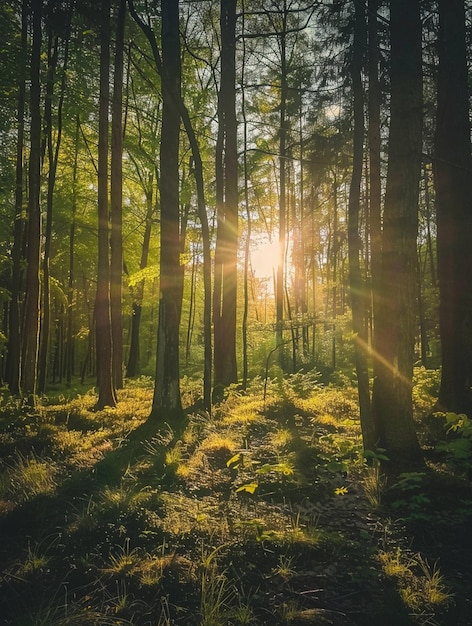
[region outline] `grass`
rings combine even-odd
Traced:
[[[3,541],[0,554],[0,614],[5,624],[83,625],[130,624],[137,626],[215,626],[309,624],[388,625],[429,624],[466,626],[469,620],[464,590],[471,578],[468,525],[472,507],[467,486],[450,482],[454,477],[438,455],[429,480],[410,480],[392,496],[376,463],[368,464],[362,454],[354,389],[321,384],[312,376],[299,376],[254,382],[245,394],[234,387],[210,415],[189,412],[186,428],[178,438],[170,426],[146,435],[142,441],[126,440],[147,418],[152,397],[151,381],[142,378],[121,391],[118,409],[93,412],[94,390],[64,399],[58,390],[31,415],[24,415],[14,401],[4,403],[0,413],[0,524]],[[188,380],[187,405],[194,405],[196,386]],[[414,393],[423,411],[428,399],[424,388]],[[432,377],[422,371],[417,379],[425,386],[431,386]],[[407,516],[413,501],[416,515]],[[462,559],[458,565],[451,558],[452,553]],[[441,484],[446,472],[449,482]]]

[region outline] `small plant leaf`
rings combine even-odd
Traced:
[[[253,482],[251,483],[243,484],[236,489],[236,493],[240,493],[245,492],[250,494],[254,494],[258,487],[258,483]]]
[[[226,462],[226,466],[231,469],[238,469],[240,466],[242,458],[242,454],[238,453],[234,455]]]

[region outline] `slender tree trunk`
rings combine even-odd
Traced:
[[[466,413],[472,418],[472,399],[470,390],[472,379],[472,301],[470,286],[470,278],[472,274],[472,250],[470,239],[472,228],[472,214],[470,206],[472,194],[472,167],[470,133],[467,55],[464,4],[463,0],[439,0],[440,18],[439,51],[440,56],[436,121],[434,172],[436,193],[438,256],[438,279],[440,290],[440,331],[442,354],[442,371],[438,405],[441,410]]]
[[[48,73],[44,111],[45,123],[45,136],[48,164],[49,168],[47,182],[46,215],[46,221],[44,235],[44,248],[42,262],[42,293],[38,367],[38,391],[41,395],[45,391],[50,329],[50,309],[51,305],[50,298],[50,258],[52,227],[53,199],[57,163],[54,158],[52,115],[52,100],[54,92],[54,82],[58,58],[58,40],[57,35],[54,39],[51,31],[48,38]],[[60,132],[57,140],[60,144]]]
[[[111,255],[110,259],[111,279],[110,287],[111,327],[113,351],[112,369],[114,386],[120,390],[123,386],[123,333],[122,300],[123,253],[122,230],[122,169],[123,135],[122,107],[123,93],[124,34],[126,10],[126,0],[120,0],[118,9],[115,44],[114,77],[112,108],[111,161],[111,223],[110,246]]]
[[[21,74],[18,85],[17,141],[16,156],[15,192],[15,208],[12,255],[12,272],[10,290],[11,295],[8,324],[9,329],[7,350],[6,371],[7,380],[10,392],[16,395],[20,393],[21,336],[20,296],[21,292],[23,245],[25,226],[23,214],[23,184],[24,164],[23,159],[24,143],[26,87],[25,76]],[[27,28],[28,2],[23,0],[21,7],[21,51],[24,59],[27,55]]]
[[[437,288],[437,280],[436,259],[433,244],[432,224],[434,221],[432,204],[430,190],[430,181],[429,168],[425,166],[424,171],[424,181],[425,191],[424,195],[425,205],[425,214],[427,238],[427,246],[431,284],[433,288]]]
[[[95,408],[100,410],[107,406],[116,407],[116,394],[112,372],[112,344],[110,306],[110,272],[109,249],[109,210],[108,187],[108,169],[109,91],[110,45],[110,0],[101,0],[100,21],[100,80],[98,158],[98,262],[97,287],[95,305],[96,359],[97,371],[98,398]]]
[[[211,300],[212,296],[211,281],[211,252],[210,235],[206,207],[203,172],[203,164],[199,146],[187,108],[180,93],[169,94],[173,103],[179,112],[188,137],[194,163],[194,171],[196,186],[198,214],[200,220],[202,232],[203,254],[204,307],[203,321],[204,327],[204,366],[203,387],[204,405],[207,411],[211,412],[211,387],[212,357]],[[135,9],[133,0],[128,0],[129,11],[146,36],[150,44],[158,72],[162,75],[162,63],[154,34],[151,28],[140,18]]]
[[[156,377],[151,419],[158,421],[164,421],[170,418],[178,420],[182,415],[180,388],[179,347],[179,335],[183,280],[183,269],[180,265],[180,248],[179,157],[180,113],[175,104],[180,98],[181,64],[180,58],[179,5],[178,0],[161,0],[162,22],[161,36],[162,40],[162,65],[161,76],[163,101],[160,156],[160,193],[161,207],[160,256],[160,295],[158,327]]]
[[[278,236],[279,254],[276,276],[275,296],[276,316],[276,346],[280,346],[278,354],[280,366],[285,369],[285,362],[283,346],[284,338],[283,334],[284,318],[284,298],[286,230],[286,164],[287,124],[286,113],[288,84],[287,79],[287,57],[286,53],[287,21],[287,1],[283,1],[282,18],[283,22],[280,35],[281,71],[279,130],[279,232]]]
[[[382,237],[381,214],[381,120],[380,116],[381,100],[381,91],[379,77],[379,50],[377,12],[381,0],[368,0],[368,136],[369,158],[369,221],[371,257],[372,309],[372,314],[374,321],[378,316],[378,300],[380,292],[381,278],[381,247]],[[375,324],[372,335],[375,336]]]
[[[74,309],[74,276],[75,270],[74,257],[75,237],[77,202],[77,186],[80,121],[78,115],[76,119],[75,147],[72,177],[72,205],[71,220],[69,228],[69,266],[68,279],[67,302],[67,324],[65,354],[65,374],[67,386],[71,384],[74,365],[74,346],[73,331]]]
[[[27,403],[34,406],[36,402],[37,384],[37,375],[39,340],[40,279],[39,275],[40,265],[41,231],[40,187],[41,169],[41,119],[40,106],[41,102],[40,73],[41,43],[42,39],[41,22],[42,2],[39,0],[32,5],[33,35],[31,54],[31,83],[30,87],[31,143],[29,165],[29,185],[27,241],[26,300],[25,305],[24,338],[21,380],[22,392]]]
[[[364,93],[362,83],[363,53],[366,41],[365,2],[357,2],[355,8],[355,15],[353,53],[351,63],[351,75],[353,94],[354,122],[353,151],[353,168],[349,194],[348,217],[349,276],[354,340],[355,360],[360,411],[360,417],[364,448],[372,451],[375,446],[375,434],[371,414],[371,409],[367,349],[368,338],[366,333],[367,301],[366,285],[361,273],[361,243],[360,230],[361,186],[363,165],[364,121]]]
[[[222,163],[217,161],[217,168],[223,169],[223,189],[220,182],[219,196],[220,208],[218,219],[217,251],[215,255],[215,282],[213,311],[214,327],[214,392],[217,399],[221,397],[222,389],[237,380],[236,343],[237,273],[238,219],[238,174],[237,151],[237,128],[235,106],[236,91],[235,86],[236,77],[235,54],[236,0],[225,0],[220,3],[221,51],[221,80],[218,105],[219,111],[219,144],[224,137]]]
[[[40,336],[38,378],[38,389],[40,393],[44,393],[46,385],[51,317],[50,312],[51,305],[50,298],[50,259],[52,232],[54,193],[59,155],[62,137],[63,120],[62,115],[68,63],[69,39],[67,27],[64,47],[63,72],[58,100],[57,117],[57,127],[55,145],[53,135],[52,105],[54,89],[54,81],[58,59],[58,40],[56,36],[53,47],[49,44],[48,57],[49,73],[47,85],[45,108],[47,151],[49,169],[48,173],[46,211],[46,224],[44,240],[44,249],[42,265],[43,269],[43,283],[42,316],[40,331]]]
[[[140,329],[142,310],[142,305],[144,290],[144,278],[136,287],[134,294],[134,299],[132,305],[131,331],[130,334],[130,348],[128,358],[126,377],[130,378],[138,375],[140,371]],[[147,268],[149,253],[152,228],[152,221],[155,210],[153,205],[152,186],[148,194],[147,203],[147,210],[145,220],[145,227],[142,246],[140,264],[140,270]]]
[[[419,182],[421,171],[423,105],[422,100],[422,69],[420,0],[392,0],[390,8],[391,60],[391,115],[388,156],[388,165],[382,241],[382,287],[380,292],[378,314],[375,320],[376,356],[374,375],[373,408],[378,430],[379,446],[386,449],[390,462],[387,469],[393,474],[422,467],[422,457],[415,431],[412,410],[412,381],[416,327],[416,285]]]
[[[194,329],[196,301],[196,286],[197,282],[196,278],[198,267],[197,253],[193,250],[192,257],[192,263],[190,284],[190,288],[188,312],[188,320],[186,338],[185,362],[188,367],[190,361],[192,340]]]

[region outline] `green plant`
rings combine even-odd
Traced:
[[[206,551],[202,543],[201,559],[199,570],[200,598],[200,626],[219,626],[226,621],[225,617],[228,612],[235,595],[235,590],[229,583],[224,571],[220,571],[217,562],[217,555],[225,546],[221,545],[216,548]]]
[[[467,415],[449,412],[436,415],[445,419],[444,429],[446,430],[447,439],[439,442],[436,447],[437,450],[446,454],[446,459],[449,464],[454,470],[464,474],[470,475],[472,471],[472,421]]]
[[[110,553],[107,566],[102,568],[102,573],[115,577],[127,577],[132,573],[140,561],[141,555],[140,550],[136,548],[131,550],[130,545],[130,539],[126,538],[123,546],[117,546],[115,550]]]
[[[383,495],[387,485],[387,481],[386,477],[381,470],[379,465],[367,466],[362,481],[362,485],[365,496],[370,505],[374,508],[379,508],[381,505]]]
[[[3,487],[7,492],[8,495],[18,502],[24,502],[36,496],[51,493],[57,486],[56,476],[58,471],[57,467],[53,461],[39,456],[33,451],[28,455],[24,455],[18,452],[15,459],[8,465],[6,475],[3,480]]]
[[[378,556],[386,576],[395,580],[395,585],[404,604],[419,623],[424,624],[436,624],[434,618],[438,610],[445,608],[453,601],[453,595],[448,591],[443,577],[436,563],[431,567],[427,560],[419,553],[413,555],[404,553],[398,546],[394,551],[381,551]]]
[[[296,569],[294,567],[294,562],[295,560],[293,556],[286,555],[281,553],[278,558],[278,563],[272,570],[273,575],[281,578],[286,581],[293,577],[296,573]]]
[[[52,537],[49,537],[39,542],[33,544],[30,538],[28,539],[27,550],[25,559],[20,563],[17,569],[17,572],[19,576],[27,578],[33,576],[44,574],[48,569],[53,558],[54,549],[60,538],[57,534]]]
[[[404,519],[415,521],[428,521],[431,517],[428,507],[430,504],[430,498],[423,492],[423,481],[425,474],[422,472],[409,472],[400,474],[396,483],[390,489],[400,495],[393,501],[391,505],[393,509],[402,513]]]

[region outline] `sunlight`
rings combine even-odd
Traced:
[[[260,239],[259,241],[254,243],[251,252],[251,266],[255,277],[260,278],[268,278],[272,277],[277,268],[279,256],[279,249],[278,242],[274,241],[269,241],[265,239]]]

